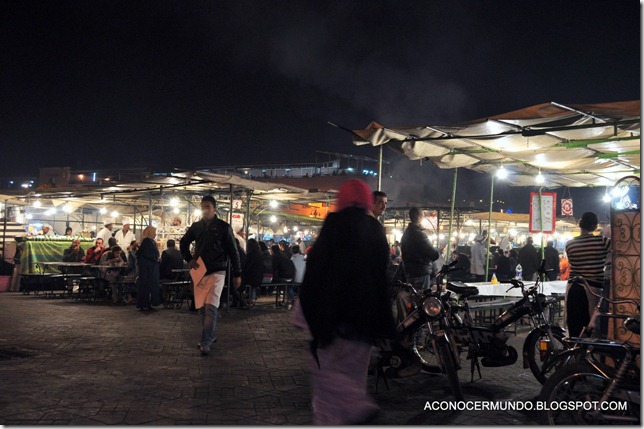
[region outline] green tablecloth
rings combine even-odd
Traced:
[[[44,272],[59,273],[57,267],[48,266],[48,267],[37,266],[36,263],[41,262],[62,262],[63,258],[64,250],[70,247],[72,241],[46,241],[27,241],[23,243],[24,247],[20,258],[21,268],[21,274],[39,273]],[[91,242],[82,242],[81,247],[86,254],[87,249],[94,244]]]

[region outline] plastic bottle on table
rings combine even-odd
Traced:
[[[518,280],[522,280],[522,267],[519,263],[516,267],[516,279]]]

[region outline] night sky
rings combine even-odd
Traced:
[[[130,1],[2,1],[0,35],[2,131],[0,176],[37,174],[38,167],[67,165],[76,168],[137,167],[165,168],[314,161],[316,149],[377,157],[377,149],[352,146],[350,135],[327,124],[327,120],[351,128],[364,128],[372,119],[389,126],[454,123],[497,114],[544,102],[581,103],[640,100],[640,5],[638,1],[452,1]],[[387,150],[387,158],[396,162],[398,155]]]

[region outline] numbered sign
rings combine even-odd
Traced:
[[[542,193],[540,199],[539,192],[530,192],[530,222],[529,229],[530,233],[536,233],[540,232],[547,233],[555,233],[556,213],[556,193],[546,192]]]

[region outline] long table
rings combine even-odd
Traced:
[[[489,282],[477,282],[475,283],[465,283],[469,286],[476,286],[479,290],[479,296],[517,297],[523,297],[520,288],[515,288],[508,290],[512,285],[509,283],[503,283],[493,284]],[[540,292],[544,293],[546,296],[564,294],[566,289],[567,281],[563,280],[557,281],[548,281],[541,283]],[[526,289],[534,285],[533,281],[528,283],[524,282]]]
[[[50,262],[62,262],[64,251],[71,246],[71,240],[36,240],[32,241],[28,240],[22,244],[24,245],[20,259],[21,267],[20,274],[29,274],[42,273],[37,263]],[[80,242],[84,252],[94,244],[90,241]],[[60,272],[53,266],[46,268],[45,272],[56,273]]]

